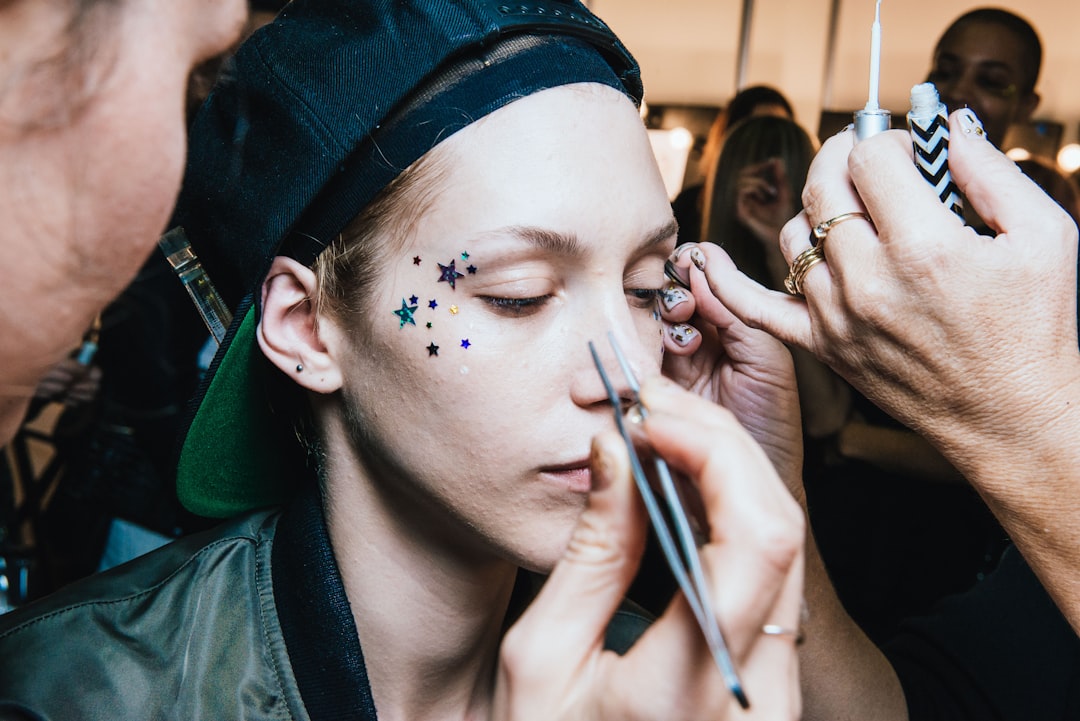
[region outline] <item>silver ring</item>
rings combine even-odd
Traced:
[[[796,645],[800,645],[805,641],[805,637],[801,629],[793,629],[774,624],[767,624],[762,627],[762,634],[769,636],[788,636],[792,637]]]

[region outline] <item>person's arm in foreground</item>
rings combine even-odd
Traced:
[[[988,142],[970,111],[960,110],[951,117],[950,168],[974,210],[999,234],[995,237],[980,236],[945,209],[911,164],[909,136],[901,132],[883,133],[853,146],[849,133],[828,140],[813,165],[804,194],[806,212],[787,225],[780,242],[789,261],[808,247],[809,226],[849,211],[866,209],[874,223],[854,220],[837,225],[827,234],[826,261],[812,268],[804,280],[805,300],[767,291],[729,268],[714,278],[713,289],[745,322],[812,351],[898,420],[922,433],[980,492],[1074,628],[1080,632],[1080,376],[1076,308],[1077,229],[1067,214]]]
[[[677,471],[692,479],[700,490],[711,532],[700,553],[711,583],[712,600],[752,708],[742,713],[721,678],[688,605],[680,595],[623,657],[602,650],[605,629],[635,574],[645,541],[647,518],[630,476],[628,455],[620,437],[613,430],[594,439],[592,461],[593,491],[566,553],[522,618],[508,631],[502,645],[493,719],[658,719],[796,719],[800,717],[797,659],[791,637],[762,635],[762,625],[798,626],[802,581],[802,517],[762,451],[728,412],[659,377],[644,381],[640,398],[651,413],[641,426],[642,438]]]
[[[691,323],[695,329],[691,342],[681,348],[669,342],[665,370],[702,394],[729,408],[763,447],[793,496],[805,507],[805,495],[802,485],[802,428],[791,358],[782,344],[767,333],[746,327],[718,299],[717,279],[735,272],[733,263],[721,249],[711,244],[701,244],[695,253],[704,271],[691,267],[691,247],[682,247],[676,265],[693,288],[693,294],[675,291],[665,304],[665,319],[674,324]],[[805,597],[807,612],[802,624],[806,641],[798,649],[805,720],[906,721],[907,705],[896,674],[884,656],[852,620],[839,601],[808,528],[806,542]]]

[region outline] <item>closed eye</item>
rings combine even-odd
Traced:
[[[479,299],[486,303],[498,313],[512,317],[523,317],[539,312],[552,296],[548,294],[542,296],[519,298],[488,296],[479,296]]]
[[[663,292],[663,289],[640,288],[638,289],[627,289],[626,292],[632,299],[632,303],[635,307],[642,308],[653,308]]]

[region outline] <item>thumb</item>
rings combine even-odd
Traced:
[[[529,687],[535,690],[568,688],[573,679],[580,678],[582,669],[602,647],[606,629],[636,573],[646,540],[646,528],[644,510],[630,477],[629,456],[621,437],[613,430],[594,437],[591,457],[592,487],[586,507],[573,532],[565,553],[554,569],[538,596],[504,638],[502,650],[502,665],[518,693]]]

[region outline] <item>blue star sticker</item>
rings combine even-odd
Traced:
[[[466,338],[461,341],[461,347],[465,349],[469,348],[471,344],[469,340]]]
[[[467,272],[470,274],[475,274],[477,270],[476,266],[470,264],[467,268]]]
[[[407,323],[414,325],[416,325],[413,315],[417,309],[417,305],[409,306],[405,299],[402,299],[401,308],[392,312],[399,318],[399,330]]]
[[[436,309],[438,305],[435,299],[433,299],[428,302],[428,307],[431,309]]]
[[[431,343],[427,348],[429,353],[429,357],[434,356],[438,356],[439,345],[438,347],[435,343]]]
[[[409,304],[412,305],[417,305],[418,303],[418,298],[416,295],[412,295],[409,299]]]
[[[439,282],[448,282],[452,289],[457,289],[455,284],[457,278],[463,277],[463,274],[457,271],[455,265],[455,260],[451,260],[448,266],[438,263],[441,273],[439,280]]]

